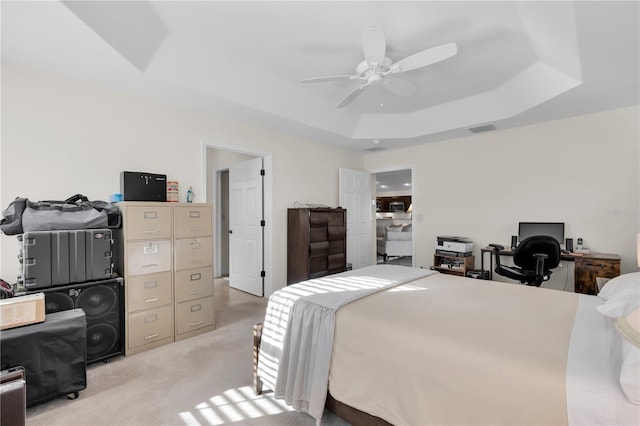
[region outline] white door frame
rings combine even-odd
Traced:
[[[412,204],[415,203],[415,195],[416,191],[415,182],[416,184],[414,166],[392,166],[379,169],[367,169],[373,176],[378,173],[389,172],[393,171],[406,170],[411,170],[411,190]],[[416,243],[416,218],[415,211],[412,211],[411,218],[412,228],[411,226],[412,238],[412,267],[416,265],[415,247]],[[374,196],[378,197],[377,196],[377,186],[375,186],[375,192]],[[375,228],[375,222],[374,225],[374,235],[376,235]],[[375,237],[374,239],[374,245],[376,244]]]
[[[218,200],[219,192],[216,170],[212,172],[213,182],[208,182],[207,173],[209,165],[207,163],[207,149],[214,149],[223,150],[255,156],[263,158],[263,166],[265,171],[264,182],[264,217],[266,225],[264,231],[264,269],[266,274],[264,280],[264,293],[267,298],[273,291],[273,242],[272,238],[273,222],[273,157],[272,153],[211,141],[201,140],[202,158],[202,186],[206,195],[211,185],[212,185],[213,200]],[[215,218],[214,222],[214,244],[215,248],[214,253],[214,265],[220,266],[220,257],[219,253],[220,245],[220,239],[215,237],[215,235],[219,235],[220,211],[214,205],[214,212]]]

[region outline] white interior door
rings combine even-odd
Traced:
[[[258,158],[236,163],[229,167],[229,286],[259,296],[264,296],[263,275],[263,227],[261,223],[263,219],[263,178],[261,171],[263,167],[262,158]]]
[[[374,243],[372,228],[373,207],[372,202],[371,174],[367,172],[340,168],[339,173],[340,197],[340,206],[347,210],[347,262],[352,264],[353,269],[375,264]]]

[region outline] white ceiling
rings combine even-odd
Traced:
[[[405,169],[403,170],[397,170],[385,172],[379,172],[375,174],[376,182],[376,192],[396,192],[401,191],[405,193],[411,193],[412,185],[411,169]]]
[[[555,119],[640,104],[640,50],[639,1],[587,1],[579,2],[441,1],[350,2],[332,1],[249,2],[243,1],[88,1],[1,1],[2,60],[76,78],[269,127],[317,141],[355,149],[381,148],[390,149],[473,134],[467,128],[489,123],[503,129]],[[336,109],[338,102],[359,84],[355,81],[301,84],[303,78],[352,73],[363,59],[362,44],[363,30],[371,27],[384,29],[387,45],[386,55],[394,62],[420,51],[449,42],[457,43],[458,55],[427,67],[400,74],[418,88],[415,94],[404,97],[392,94],[380,86],[371,87],[347,107]]]

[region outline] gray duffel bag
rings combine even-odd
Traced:
[[[90,201],[84,196],[77,194],[64,201],[44,201],[32,202],[25,198],[16,198],[3,213],[3,218],[0,222],[0,230],[7,235],[17,235],[25,232],[38,231],[82,229],[119,228],[121,223],[121,213],[113,204],[102,201]]]

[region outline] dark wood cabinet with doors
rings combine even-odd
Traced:
[[[326,208],[293,208],[288,210],[287,257],[287,284],[292,284],[305,280],[345,271],[346,267],[346,210],[339,208],[334,209]]]
[[[597,278],[613,278],[620,275],[620,256],[616,254],[598,254],[594,253],[575,257],[575,268],[574,272],[575,286],[575,292],[594,295],[599,292]]]

